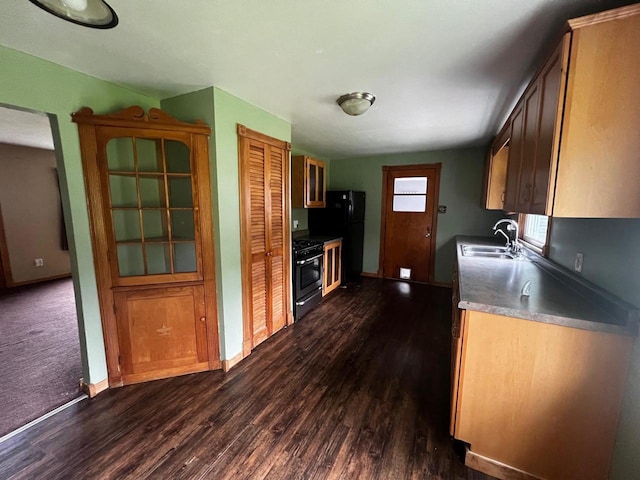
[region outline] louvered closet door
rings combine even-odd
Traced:
[[[285,249],[285,237],[289,234],[284,223],[285,213],[285,180],[287,176],[285,156],[287,151],[269,145],[269,166],[270,210],[270,230],[268,234],[270,241],[270,253],[269,258],[271,274],[271,289],[270,301],[271,333],[274,333],[284,327],[286,320],[285,280],[286,276]]]
[[[248,141],[248,165],[250,196],[250,220],[251,270],[251,307],[253,347],[269,337],[268,313],[267,309],[268,271],[267,226],[268,222],[267,207],[267,191],[265,179],[267,175],[267,146],[255,141]]]
[[[290,314],[290,275],[289,206],[289,149],[287,143],[263,135],[238,126],[241,184],[242,236],[244,326],[244,339],[243,352],[246,356],[253,348],[277,331],[284,327]]]

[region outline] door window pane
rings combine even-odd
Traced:
[[[193,272],[197,271],[196,252],[195,243],[190,242],[188,243],[174,243],[174,270],[176,273],[183,272]]]
[[[142,245],[121,244],[117,246],[118,266],[120,276],[124,277],[131,276],[144,275],[144,266],[142,249]]]
[[[394,178],[394,194],[427,194],[427,177],[404,177],[402,178]]]
[[[135,168],[132,137],[121,137],[109,140],[106,146],[106,150],[108,169],[111,171],[119,171],[134,172]]]
[[[393,200],[393,212],[426,212],[426,195],[394,195]]]

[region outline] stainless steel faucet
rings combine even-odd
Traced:
[[[513,254],[518,255],[521,253],[521,246],[519,242],[519,227],[517,222],[511,219],[501,219],[493,226],[494,234],[495,236],[498,232],[501,234],[507,239],[506,246]],[[507,224],[507,231],[515,231],[515,237],[512,243],[510,236],[502,230],[497,227],[504,223]]]

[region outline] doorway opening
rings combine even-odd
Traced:
[[[58,181],[58,167],[50,118],[45,114],[0,105],[0,366],[0,406],[4,414],[0,417],[0,438],[81,396],[78,384],[83,373],[80,348],[77,311],[70,258],[62,208],[62,196]]]
[[[434,283],[435,255],[439,189],[441,164],[432,164],[389,166],[383,166],[383,175],[380,256],[378,277],[426,283]]]

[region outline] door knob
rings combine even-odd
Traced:
[[[427,227],[427,231],[425,235],[426,239],[427,238],[431,237],[431,228],[429,227]]]
[[[206,320],[206,318],[207,317],[204,316],[200,317],[200,321],[203,322],[207,321]]]

